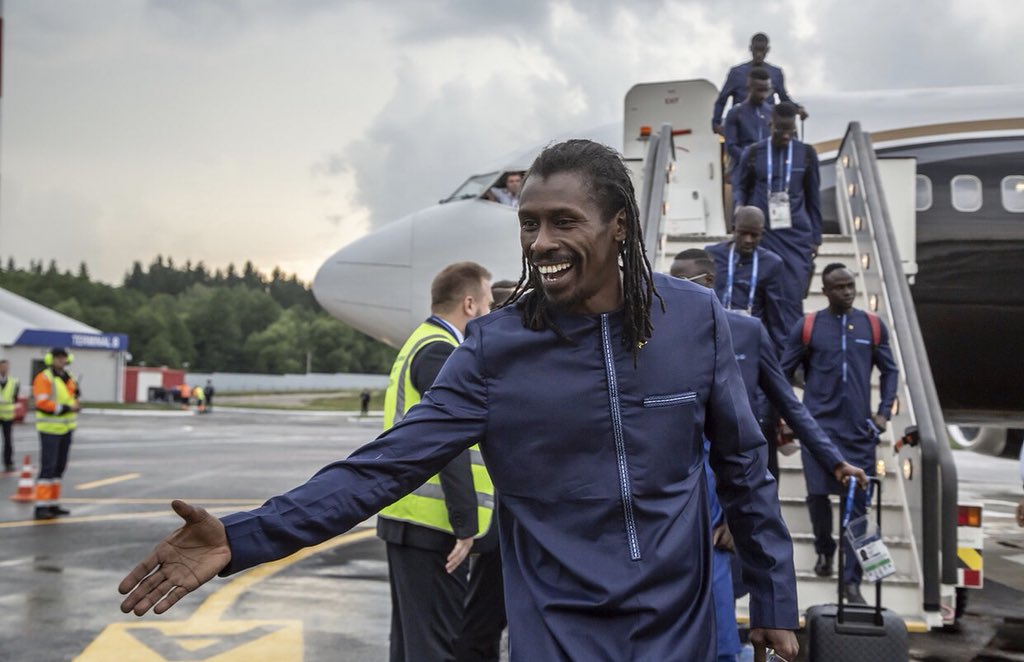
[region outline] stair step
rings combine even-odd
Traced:
[[[780,463],[780,473],[778,482],[780,498],[804,498],[807,493],[802,464],[784,464]],[[893,491],[898,489],[898,477],[888,470],[883,480],[883,494],[890,495],[897,493]]]
[[[812,530],[809,513],[804,498],[780,497],[780,504],[783,517],[791,534],[804,533],[811,534]],[[882,515],[882,531],[889,535],[901,536],[905,533],[904,524],[904,515],[902,505],[894,502],[883,502]],[[833,519],[834,535],[838,535],[838,515],[836,514]],[[833,500],[833,512],[838,513],[837,500]],[[873,523],[875,517],[873,509],[870,514]]]
[[[891,554],[894,565],[898,572],[908,579],[916,576],[916,569],[917,565],[913,557],[914,551],[908,538],[883,536],[884,541]],[[814,538],[812,533],[792,533],[794,553],[794,563],[798,576],[802,576],[808,573],[813,575],[814,566],[817,560],[817,554],[814,549]],[[837,555],[833,561],[834,570],[838,568]]]

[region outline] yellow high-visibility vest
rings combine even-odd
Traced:
[[[0,391],[0,421],[10,421],[14,419],[15,403],[15,395],[18,389],[18,380],[11,376],[8,376],[6,384]]]
[[[36,414],[36,428],[38,432],[57,435],[62,435],[72,431],[77,428],[77,414],[69,408],[74,405],[76,401],[72,396],[64,380],[56,378],[53,373],[52,369],[48,368],[40,374],[50,383],[50,399],[60,405],[64,405],[65,409],[61,414],[56,415],[37,409]]]
[[[384,402],[384,430],[388,429],[401,420],[409,409],[421,400],[421,395],[412,384],[411,367],[413,359],[422,348],[433,342],[445,342],[454,346],[458,344],[455,338],[434,324],[424,322],[411,335],[401,349],[393,365]],[[452,534],[453,530],[449,519],[439,475],[434,475],[413,492],[380,511],[380,517],[412,523]],[[477,539],[488,532],[492,520],[494,505],[494,486],[485,468],[479,446],[475,444],[470,447],[472,475],[477,498],[478,528]]]

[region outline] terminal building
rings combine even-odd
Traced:
[[[128,336],[124,334],[106,333],[4,289],[0,288],[0,357],[9,361],[11,374],[22,383],[22,395],[30,394],[33,377],[45,367],[44,357],[54,347],[65,347],[74,358],[68,370],[78,382],[84,402],[121,402],[124,398],[124,378],[128,347]]]

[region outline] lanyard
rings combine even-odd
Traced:
[[[856,481],[851,477],[849,481],[845,502],[845,510],[841,528],[845,529],[848,527],[853,507],[854,495],[856,487]]]
[[[732,309],[731,305],[732,299],[734,277],[734,273],[736,262],[734,258],[735,250],[735,242],[730,247],[728,264],[727,283],[724,305],[727,310]],[[747,312],[752,313],[757,283],[759,258],[756,248],[754,249],[752,263],[752,270],[748,300]]]
[[[844,313],[841,317],[841,332],[843,361],[842,368],[842,378],[844,383],[847,382],[848,363],[847,360],[847,315]]]
[[[784,186],[782,190],[788,193],[792,171],[792,164],[793,142],[791,139],[788,144],[787,154],[785,168],[785,173]],[[767,147],[767,176],[768,192],[771,193],[773,189],[773,183],[772,176],[773,174],[772,159],[773,146],[769,140]]]

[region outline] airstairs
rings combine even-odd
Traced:
[[[877,450],[877,472],[883,481],[883,535],[898,571],[883,583],[883,605],[903,616],[911,630],[935,628],[951,617],[957,565],[956,544],[957,505],[956,473],[907,280],[915,272],[912,198],[902,194],[904,184],[912,191],[914,170],[880,168],[867,134],[852,122],[834,162],[821,165],[835,170],[835,201],[840,233],[825,236],[817,258],[811,290],[803,305],[807,313],[828,306],[820,290],[821,270],[831,262],[844,262],[856,275],[859,297],[854,306],[877,313],[890,330],[890,341],[900,372],[897,400],[889,428]],[[721,166],[710,155],[718,137],[686,127],[697,127],[696,120],[681,114],[654,130],[642,122],[654,116],[671,116],[650,99],[671,98],[690,82],[640,85],[626,97],[625,156],[631,164],[644,218],[648,254],[656,271],[667,272],[673,256],[683,250],[727,240],[721,204]],[[813,571],[815,555],[800,453],[780,457],[779,494],[783,515],[793,538],[800,609],[836,601],[836,577],[820,578]],[[882,171],[898,173],[894,179],[895,221],[886,201]],[[873,584],[865,582],[861,590],[870,603],[874,597]],[[746,598],[737,603],[738,618],[746,620]],[[874,405],[879,399],[877,370],[872,384]],[[912,256],[901,261],[900,242]],[[838,497],[833,500],[838,534]],[[690,94],[705,94],[704,89],[689,89]]]

